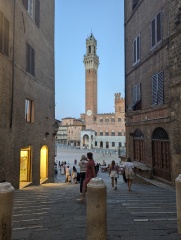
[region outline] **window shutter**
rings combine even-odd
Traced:
[[[152,78],[152,103],[155,105],[157,105],[157,75],[154,75]]]
[[[140,59],[140,34],[137,38],[137,61],[141,60]]]
[[[152,41],[151,45],[152,47],[156,44],[155,37],[155,19],[153,19],[151,24],[152,30]]]
[[[27,42],[26,47],[26,71],[30,73],[30,46]]]
[[[33,48],[31,48],[31,73],[34,77],[35,75],[35,52]]]
[[[133,89],[133,103],[137,102],[136,101],[136,86],[134,86]]]
[[[163,103],[163,72],[159,72],[161,73],[158,73],[158,102],[159,104]]]
[[[137,101],[141,100],[141,84],[138,84],[137,87]]]
[[[28,9],[28,0],[22,0],[22,2],[24,6],[26,9],[27,11]]]
[[[157,44],[160,40],[161,42],[161,14],[160,12],[157,16]]]
[[[133,43],[133,56],[134,60],[133,58],[135,64],[137,60],[136,59],[136,38]]]
[[[40,25],[40,1],[39,0],[35,0],[35,22],[39,28]]]
[[[8,57],[9,53],[9,22],[5,17],[4,19],[4,52]]]
[[[2,53],[3,47],[3,15],[0,11],[0,50]]]

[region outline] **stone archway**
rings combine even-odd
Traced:
[[[158,127],[153,131],[152,138],[152,152],[153,170],[153,174],[158,177],[162,178],[168,181],[171,181],[171,166],[169,154],[169,138],[167,133],[165,130],[165,129]]]
[[[83,147],[88,148],[89,144],[89,137],[86,133],[83,137]]]

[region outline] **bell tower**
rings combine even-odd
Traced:
[[[91,121],[96,118],[97,112],[97,72],[99,64],[99,58],[96,54],[96,52],[97,42],[92,33],[91,34],[86,40],[86,55],[85,53],[84,57],[85,75],[85,92],[86,94],[85,99],[86,97],[85,107],[86,123],[87,121]]]

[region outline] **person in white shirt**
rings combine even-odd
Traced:
[[[127,181],[128,187],[128,191],[131,191],[132,181],[135,175],[134,168],[134,164],[132,163],[130,158],[127,158],[127,162],[124,163],[123,166],[125,173],[125,174]]]
[[[88,161],[86,156],[84,154],[83,156],[82,154],[81,159],[78,165],[79,165],[80,169],[80,193],[82,193],[83,183],[83,182],[85,179],[86,171],[86,167],[87,161]]]

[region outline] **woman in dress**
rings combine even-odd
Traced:
[[[132,181],[135,175],[134,168],[134,164],[132,163],[130,158],[127,158],[127,163],[126,161],[123,165],[124,171],[125,169],[125,174],[127,181],[128,187],[128,191],[131,191]]]
[[[113,159],[112,162],[109,168],[109,176],[111,177],[112,189],[118,190],[117,189],[117,178],[119,174],[119,171],[118,166],[115,165],[115,161]]]
[[[93,158],[93,154],[92,152],[88,152],[87,154],[87,158],[88,160],[86,164],[86,176],[83,184],[83,188],[82,195],[80,199],[76,199],[79,201],[84,201],[85,194],[87,190],[87,185],[91,179],[96,177],[95,168],[95,163]]]
[[[73,166],[72,175],[72,182],[76,184],[77,182],[77,171],[75,167],[76,166]]]

